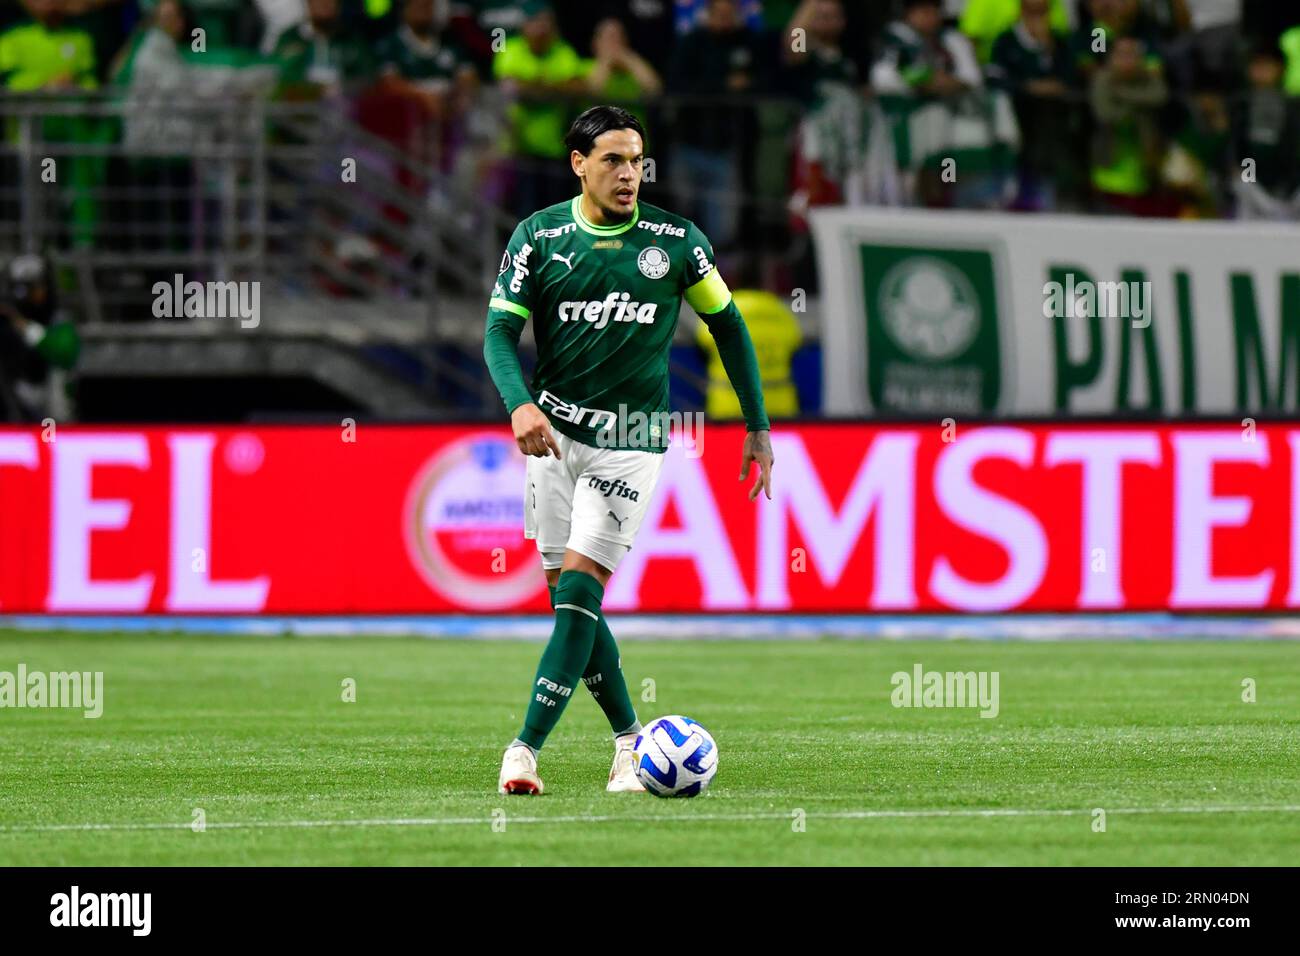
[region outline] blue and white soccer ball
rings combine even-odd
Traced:
[[[643,728],[635,743],[636,774],[649,793],[659,797],[691,797],[699,795],[707,788],[717,771],[718,751],[716,742],[704,727],[688,717],[673,715],[655,719]]]

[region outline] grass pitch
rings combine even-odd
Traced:
[[[547,792],[542,798],[505,798],[494,793],[501,750],[517,729],[541,645],[520,642],[0,633],[0,671],[103,671],[106,697],[101,719],[73,710],[0,709],[0,865],[884,864],[1217,865],[1294,864],[1300,855],[1300,647],[1293,643],[690,642],[624,642],[624,667],[635,700],[652,687],[657,700],[637,703],[641,719],[681,712],[700,720],[718,739],[721,770],[705,797],[678,801],[603,792],[611,751],[603,716],[580,686],[540,759]],[[890,676],[920,663],[926,670],[999,672],[999,715],[988,720],[973,709],[896,708]],[[1242,702],[1244,678],[1256,681],[1257,702]],[[356,681],[356,702],[342,700],[347,678]],[[199,809],[207,829],[191,829]]]

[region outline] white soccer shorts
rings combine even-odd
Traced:
[[[561,568],[565,549],[574,549],[612,572],[628,551],[644,517],[664,460],[663,453],[593,447],[554,432],[562,458],[529,456],[526,460],[525,515],[525,538],[536,540],[545,570]]]

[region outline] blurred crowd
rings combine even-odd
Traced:
[[[777,244],[771,232],[799,233],[811,206],[849,203],[1096,212],[1143,216],[1300,218],[1300,5],[1250,0],[546,0],[0,0],[0,81],[14,94],[115,88],[132,108],[118,135],[135,150],[163,154],[194,136],[196,120],[167,110],[175,96],[263,96],[283,100],[334,99],[367,128],[459,178],[471,192],[523,215],[572,191],[561,139],[570,117],[594,101],[619,102],[642,114],[651,133],[649,176],[726,251],[741,241]],[[45,135],[72,140],[92,134],[69,119]],[[155,174],[164,182],[174,168],[160,157]]]
[[[0,0],[0,83],[9,97],[67,100],[74,108],[36,107],[39,140],[64,144],[72,159],[58,180],[60,244],[149,252],[197,232],[207,190],[192,148],[248,103],[322,103],[392,144],[408,161],[393,173],[414,208],[442,208],[452,194],[473,212],[498,206],[517,218],[573,194],[562,138],[571,117],[595,102],[615,102],[637,112],[649,132],[646,197],[697,220],[741,289],[817,287],[806,219],[814,206],[866,204],[1194,218],[1300,220],[1300,5],[1267,0],[171,0]],[[13,244],[19,230],[5,228],[0,245],[18,253],[0,271],[0,418],[35,414],[76,360],[74,327],[58,314],[50,258]],[[785,380],[801,335],[788,307],[756,298],[744,311],[756,329],[770,313],[770,377]],[[10,109],[0,150],[0,226],[17,222],[23,198],[19,114]],[[75,103],[105,97],[115,105],[110,118]],[[126,242],[123,219],[154,231]]]

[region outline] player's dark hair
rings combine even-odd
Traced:
[[[585,157],[594,150],[595,140],[601,135],[611,130],[630,129],[638,133],[644,143],[646,139],[644,128],[635,115],[625,109],[616,106],[600,105],[588,109],[575,119],[564,139],[567,150],[580,152]]]

